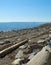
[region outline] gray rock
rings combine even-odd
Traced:
[[[20,58],[24,57],[22,56],[24,55],[22,50],[18,50],[20,51],[16,54],[15,59]]]
[[[25,45],[23,45],[18,48],[23,49],[24,49],[28,46]]]

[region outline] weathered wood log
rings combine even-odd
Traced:
[[[50,30],[46,30],[48,31],[45,31],[41,33],[31,37],[30,39],[35,38],[36,38],[43,35],[48,34]]]
[[[7,48],[1,51],[0,52],[0,58],[1,58],[10,53],[14,50],[18,48],[20,46],[26,43],[27,41],[28,43],[28,39],[26,39],[18,43]]]
[[[43,47],[43,49],[34,56],[26,65],[45,65],[43,64],[47,65],[46,64],[50,55],[51,49],[51,47],[47,45],[48,46]]]

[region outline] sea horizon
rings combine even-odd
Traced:
[[[45,24],[45,22],[0,22],[0,31],[7,31],[14,30],[18,30],[30,28],[37,27],[43,24]]]

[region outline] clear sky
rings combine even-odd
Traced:
[[[28,22],[26,21],[30,22],[29,21],[33,22],[37,21],[38,22],[39,20],[39,22],[43,21],[41,22],[45,22],[49,21],[50,23],[51,19],[51,0],[0,0],[0,22],[15,22],[13,21],[17,22],[21,21],[24,22],[22,21]]]

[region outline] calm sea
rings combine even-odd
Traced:
[[[0,31],[5,31],[14,30],[18,30],[28,28],[37,27],[45,23],[43,22],[0,22]]]

